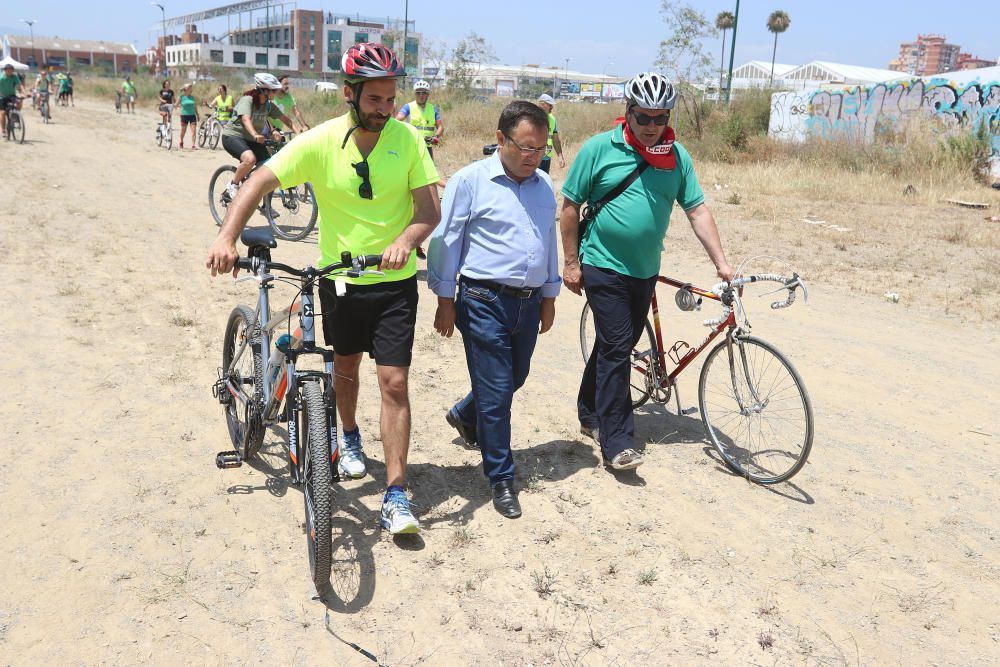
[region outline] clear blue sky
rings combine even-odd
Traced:
[[[624,76],[652,66],[665,30],[656,0],[633,0],[629,2],[506,0],[499,2],[433,0],[409,0],[410,15],[424,36],[451,45],[471,29],[484,36],[494,47],[501,62],[509,64],[531,63],[563,66],[568,56],[570,69],[599,73],[603,71]],[[941,33],[964,50],[988,59],[1000,58],[1000,0],[953,0],[946,2],[887,0],[742,0],[735,64],[754,59],[771,60],[772,36],[764,27],[769,12],[781,8],[791,16],[791,28],[778,39],[777,62],[800,64],[812,59],[883,68],[898,52],[899,42],[913,40],[918,33]],[[28,34],[20,18],[36,19],[35,34],[132,42],[140,49],[150,43],[160,11],[144,0],[67,2],[63,0],[35,0],[18,4],[11,0],[0,7],[0,32]],[[355,14],[363,4],[365,15],[403,17],[404,0],[332,3],[327,0],[299,0],[298,7]],[[235,0],[163,0],[169,17],[227,4]],[[691,3],[713,20],[719,11],[735,9],[735,1],[696,0]],[[719,57],[721,41],[716,39],[705,45],[714,60]],[[224,32],[225,20],[205,27],[211,35]]]

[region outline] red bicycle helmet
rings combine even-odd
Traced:
[[[345,52],[342,58],[342,70],[348,83],[357,83],[372,79],[405,77],[406,73],[391,50],[382,44],[374,43],[360,43],[352,46]]]

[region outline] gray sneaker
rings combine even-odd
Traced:
[[[342,476],[354,479],[361,478],[366,475],[366,461],[361,440],[360,432],[358,430],[351,432],[342,432],[340,452],[338,458],[338,470]]]
[[[621,451],[610,460],[604,458],[604,464],[616,470],[631,470],[640,466],[643,462],[643,458],[641,454],[632,448]]]
[[[394,490],[385,494],[380,515],[380,526],[393,534],[415,534],[420,532],[420,523],[412,513],[408,497],[405,492]]]

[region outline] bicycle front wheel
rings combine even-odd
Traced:
[[[639,408],[648,401],[659,374],[659,356],[652,327],[648,320],[644,324],[644,331],[635,348],[631,351],[630,358],[631,369],[629,379],[631,400],[633,409]],[[596,343],[596,331],[593,314],[588,300],[581,315],[580,328],[580,341],[583,360],[587,363]]]
[[[260,336],[253,311],[245,306],[239,306],[232,311],[227,324],[223,347],[222,376],[244,392],[248,400],[243,403],[230,394],[225,404],[225,412],[228,429],[234,447],[246,462],[255,457],[263,442],[264,428],[262,419],[263,403],[263,371]],[[246,341],[246,347],[240,350]]]
[[[230,197],[227,191],[227,187],[232,181],[236,171],[235,167],[230,165],[226,165],[219,168],[215,171],[210,179],[208,191],[208,197],[210,209],[217,226],[221,226],[225,217],[228,207],[231,202]]]
[[[708,437],[729,468],[750,481],[760,484],[774,484],[787,480],[797,473],[805,463],[811,449],[813,437],[813,413],[810,399],[801,378],[790,362],[771,344],[750,335],[723,341],[713,348],[706,359],[699,379],[699,402],[701,415]]]
[[[209,141],[211,149],[216,150],[219,144],[221,139],[222,126],[221,123],[215,122],[212,125],[209,135]]]
[[[23,116],[17,110],[12,110],[8,115],[8,131],[10,138],[19,143],[24,143],[25,129]]]
[[[169,151],[172,146],[172,127],[169,125],[167,125],[165,131],[164,142],[165,148]]]
[[[203,122],[199,126],[197,133],[197,144],[199,148],[204,148],[205,145],[208,139],[208,129],[207,122]]]
[[[286,240],[297,241],[303,239],[310,234],[315,226],[318,215],[318,208],[311,184],[306,183],[296,187],[275,190],[264,197],[264,212],[276,236]]]
[[[304,465],[304,478],[303,493],[305,505],[306,530],[311,576],[317,591],[321,594],[329,587],[332,562],[332,518],[331,495],[332,473],[330,439],[325,402],[321,383],[314,379],[302,382],[302,395],[303,401],[301,434],[303,439]]]

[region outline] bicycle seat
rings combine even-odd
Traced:
[[[256,247],[276,248],[277,243],[270,227],[260,227],[256,228],[247,228],[241,234],[240,238],[241,242],[249,248]]]

